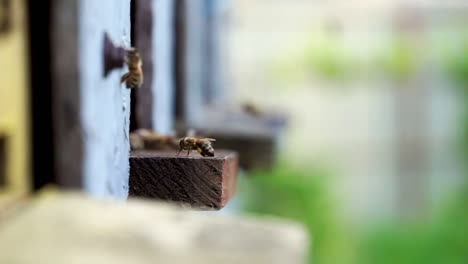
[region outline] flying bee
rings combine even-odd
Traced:
[[[243,111],[248,114],[254,116],[261,116],[263,113],[259,108],[258,106],[252,103],[246,103],[242,105],[242,107]]]
[[[178,156],[182,150],[187,150],[187,156],[189,155],[192,150],[196,150],[204,157],[213,157],[215,153],[211,143],[217,140],[210,138],[183,137],[185,138],[180,139],[179,143],[179,147],[180,147],[178,152],[177,155]]]
[[[127,50],[125,61],[128,67],[128,73],[124,74],[121,78],[121,83],[125,82],[127,88],[138,88],[142,85],[143,81],[142,61],[141,56],[138,50],[134,48],[130,48],[132,49]]]

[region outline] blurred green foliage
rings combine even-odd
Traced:
[[[389,41],[387,46],[378,51],[371,52],[371,54],[367,54],[370,58],[364,57],[346,46],[346,42],[338,36],[334,35],[327,35],[313,34],[311,39],[305,47],[294,50],[287,53],[287,57],[277,60],[273,65],[273,75],[278,81],[286,82],[290,85],[295,82],[307,80],[309,76],[314,76],[323,80],[334,81],[351,81],[356,79],[360,76],[386,76],[394,80],[403,81],[407,79],[415,73],[420,65],[420,56],[424,49],[414,47],[408,39],[402,36],[393,36]]]
[[[447,50],[450,47],[446,47],[443,51],[445,59],[444,58],[445,69],[449,76],[457,83],[460,88],[464,89],[468,95],[468,32],[462,38],[462,43],[457,47],[453,49]]]
[[[458,196],[451,201],[437,216],[433,216],[425,222],[405,223],[395,223],[380,226],[369,230],[369,233],[364,237],[359,251],[360,255],[358,259],[357,263],[362,264],[372,264],[376,263],[383,264],[397,263],[402,264],[461,264],[468,263],[468,224],[467,197]]]
[[[408,79],[415,73],[419,66],[418,63],[418,53],[415,47],[411,45],[409,41],[403,37],[399,37],[395,36],[388,46],[380,56],[377,56],[377,69],[381,69],[383,73],[391,78],[391,79],[399,81],[404,81]]]
[[[250,213],[282,217],[302,222],[308,229],[309,235],[312,239],[310,263],[319,264],[455,264],[464,264],[468,262],[468,192],[463,192],[449,201],[437,214],[424,221],[420,220],[414,223],[402,222],[396,222],[388,224],[380,224],[369,227],[363,234],[356,234],[346,228],[340,217],[336,212],[337,204],[332,197],[330,190],[330,173],[317,169],[301,170],[284,164],[277,167],[271,172],[259,171],[252,173],[241,180],[245,210]]]
[[[282,82],[289,86],[293,83],[307,80],[310,76],[314,76],[324,80],[333,81],[347,81],[356,76],[360,63],[351,51],[346,48],[345,44],[338,35],[332,35],[315,33],[311,35],[310,39],[304,47],[300,47],[286,53],[287,55],[278,59],[273,63],[272,72],[277,81]]]
[[[345,263],[345,259],[350,259],[353,251],[348,240],[347,231],[343,227],[335,210],[337,204],[333,199],[328,187],[330,174],[323,170],[317,169],[300,170],[284,164],[276,167],[272,172],[261,171],[253,172],[241,181],[245,205],[245,210],[250,213],[278,216],[295,220],[304,224],[308,229],[312,241],[310,250],[311,254],[310,263],[323,264]]]
[[[318,44],[309,46],[304,52],[305,66],[320,77],[325,79],[343,81],[349,79],[352,75],[356,73],[356,70],[359,63],[353,59],[350,52],[344,48],[341,42],[337,39],[329,37],[321,40]]]
[[[376,263],[383,264],[389,263],[414,264],[457,264],[468,263],[468,178],[467,176],[459,191],[455,190],[453,196],[440,208],[436,208],[433,213],[425,221],[421,220],[412,223],[404,222],[398,222],[376,225],[361,236],[361,243],[358,251],[359,255],[356,264],[372,264]],[[446,71],[446,76],[453,80],[461,91],[463,100],[468,102],[468,34],[461,45],[454,49],[452,44],[460,42],[444,39],[449,43],[441,50],[437,50],[438,56],[442,56],[443,67]],[[417,67],[415,63],[418,54],[401,38],[393,47],[393,51],[386,54],[392,55],[387,59],[386,71],[393,74],[394,79],[403,80],[411,75]],[[460,121],[461,127],[460,139],[463,152],[462,161],[468,157],[468,104],[465,104],[465,113]],[[468,170],[464,174],[468,176]]]
[[[354,234],[346,228],[337,212],[339,204],[334,200],[330,187],[332,175],[325,170],[315,169],[297,169],[283,163],[271,172],[255,172],[243,180],[242,190],[246,192],[245,202],[246,210],[252,213],[273,215],[296,220],[306,225],[313,240],[311,247],[311,263],[328,264],[394,264],[468,264],[468,163],[465,171],[466,183],[440,208],[436,208],[427,218],[412,222],[377,223],[366,228],[364,233]],[[291,61],[284,60],[282,65],[287,67],[279,68],[287,76],[303,77],[308,75],[310,70],[325,78],[337,80],[343,80],[354,75],[360,68],[357,60],[353,61],[340,45],[329,39],[318,43],[301,51],[301,56],[290,56]],[[368,67],[373,71],[380,71],[394,80],[403,81],[417,71],[420,62],[419,57],[424,50],[417,51],[405,38],[394,37],[380,55],[375,55],[376,67]],[[452,46],[453,42],[439,50],[435,50],[441,57],[446,76],[453,80],[460,89],[463,100],[468,101],[468,33],[461,45]],[[468,104],[465,104],[465,115],[460,119],[462,159],[468,158]]]
[[[452,79],[459,91],[461,98],[465,101],[461,123],[460,143],[459,145],[464,159],[468,158],[468,85],[468,32],[466,32],[459,37],[459,41],[450,40],[443,47],[441,53],[444,55],[443,60],[443,67],[446,74]],[[468,164],[465,164],[465,179],[468,185]],[[460,45],[454,45],[454,43],[458,43]]]

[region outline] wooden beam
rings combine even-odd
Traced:
[[[174,68],[175,78],[174,83],[176,91],[176,105],[175,112],[176,118],[183,120],[186,118],[184,114],[186,111],[185,98],[187,97],[186,92],[186,76],[185,71],[186,65],[185,61],[186,53],[186,49],[185,49],[187,40],[186,33],[186,4],[185,0],[176,0],[174,6],[174,33],[175,31],[174,40],[175,51],[174,54],[174,59],[175,63]]]
[[[206,67],[204,63],[206,59],[205,44],[205,37],[206,27],[204,19],[204,0],[177,0],[175,3],[175,26],[175,77],[176,99],[176,118],[182,122],[192,122],[203,118],[203,90]]]
[[[84,152],[83,125],[80,116],[83,104],[82,100],[80,71],[79,64],[79,1],[65,1],[51,0],[51,10],[52,19],[51,48],[53,50],[51,66],[52,70],[53,101],[54,139],[55,153],[61,153],[56,158],[55,162],[56,180],[59,185],[68,188],[84,188],[83,174]]]
[[[51,53],[54,142],[56,181],[59,186],[69,188],[80,189],[97,196],[108,196],[124,200],[128,195],[128,172],[130,97],[130,90],[120,84],[120,78],[126,69],[115,70],[105,74],[104,69],[106,54],[104,50],[105,37],[107,33],[116,46],[127,47],[129,39],[130,25],[130,2],[126,0],[110,1],[66,1],[52,0],[51,5]]]
[[[182,152],[180,156],[176,156],[176,151],[137,151],[130,154],[130,167],[129,196],[158,199],[184,203],[190,205],[195,208],[206,209],[219,209],[223,208],[236,191],[236,181],[238,166],[238,158],[236,153],[228,151],[217,151],[215,157],[210,158],[202,157],[194,151],[189,157]]]
[[[153,129],[161,133],[172,133],[175,116],[175,103],[174,66],[175,62],[174,51],[174,40],[175,32],[174,27],[175,23],[174,19],[175,1],[171,0],[159,0],[153,2],[154,17],[153,20],[153,74],[153,107],[152,111],[153,119]]]
[[[143,84],[140,88],[135,90],[136,96],[135,108],[136,128],[152,128],[153,114],[153,104],[154,98],[152,90],[153,80],[153,4],[151,0],[141,0],[133,2],[132,18],[134,19],[132,26],[133,36],[133,46],[139,49],[143,59],[143,63],[142,68],[144,76]]]
[[[75,52],[71,46],[66,46],[70,54],[65,54],[66,49],[57,43],[55,49],[52,48],[52,41],[53,31],[55,27],[61,27],[57,24],[52,24],[52,19],[58,22],[62,21],[57,15],[52,16],[52,6],[53,0],[47,0],[41,1],[27,0],[27,15],[29,62],[29,89],[28,94],[30,105],[28,114],[30,119],[30,130],[32,177],[31,188],[35,191],[48,184],[57,183],[54,164],[56,158],[54,141],[59,140],[54,131],[54,121],[62,122],[63,113],[53,113],[54,99],[60,97],[62,92],[54,93],[52,77],[53,75],[53,62],[61,60],[65,57],[52,58],[51,54],[56,51],[59,56],[67,56],[64,58],[73,64],[71,59],[75,57],[72,53]],[[59,77],[55,77],[55,81],[63,82]],[[70,89],[76,88],[74,82]],[[69,91],[75,97],[75,91]],[[60,119],[54,119],[54,115],[59,117]],[[69,148],[76,147],[72,144]],[[42,12],[36,12],[41,8]],[[63,34],[58,31],[57,34]],[[72,31],[72,27],[68,30]]]

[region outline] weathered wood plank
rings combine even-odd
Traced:
[[[27,0],[28,17],[29,63],[29,98],[30,106],[29,111],[30,121],[30,138],[32,145],[31,154],[32,160],[32,184],[33,190],[38,190],[47,184],[56,182],[54,167],[55,157],[55,151],[54,142],[56,139],[54,131],[53,105],[55,96],[53,93],[52,80],[52,70],[53,60],[51,55],[52,49],[52,32],[51,28],[52,22],[52,5],[53,0],[47,0],[41,1]],[[75,56],[72,54],[66,54],[65,60]],[[65,58],[60,53],[58,60]],[[72,46],[68,52],[72,53]],[[57,52],[64,52],[60,48]],[[42,12],[37,12],[40,8]]]
[[[179,121],[190,123],[200,120],[203,116],[203,87],[205,84],[205,55],[206,39],[205,35],[206,27],[203,14],[204,10],[204,0],[177,0],[175,3],[175,68],[176,102],[176,116]]]
[[[223,151],[216,151],[215,157],[211,158],[202,157],[195,151],[188,157],[184,152],[177,157],[175,151],[134,151],[130,157],[130,168],[129,195],[138,197],[151,198],[179,202],[203,209],[221,209],[235,193],[238,162],[237,154],[233,152]]]
[[[0,135],[2,142],[2,154],[0,168],[1,173],[0,178],[0,207],[7,205],[11,202],[11,198],[23,195],[29,191],[30,187],[29,181],[30,175],[30,159],[29,154],[31,149],[29,139],[29,131],[30,126],[28,117],[29,105],[28,97],[29,93],[27,79],[28,81],[27,41],[26,5],[25,0],[15,1],[10,0],[0,3],[0,24],[0,59]]]
[[[174,38],[175,34],[174,25],[174,13],[175,0],[155,0],[153,4],[154,15],[153,22],[153,88],[153,113],[153,129],[161,133],[171,133],[173,129],[175,116],[175,101],[174,96],[175,92],[174,77]]]
[[[229,18],[232,1],[228,0],[209,1],[205,0],[204,5],[205,11],[204,18],[206,27],[204,52],[205,52],[204,66],[206,70],[204,71],[205,77],[205,83],[203,87],[202,86],[204,103],[211,105],[222,105],[229,102],[232,91],[228,91],[232,88],[228,79],[228,67],[229,43]]]
[[[106,75],[104,71],[104,37],[107,33],[118,46],[128,47],[130,43],[130,0],[108,0],[102,1],[84,0],[64,1],[52,0],[52,78],[54,109],[54,127],[55,139],[56,167],[57,183],[62,186],[82,189],[96,196],[111,196],[115,198],[125,199],[128,194],[128,159],[129,145],[128,138],[130,106],[130,91],[119,83],[120,77],[126,69],[115,70]]]
[[[186,66],[185,59],[187,53],[185,48],[187,40],[186,33],[187,30],[186,25],[186,0],[176,0],[174,6],[174,33],[175,31],[174,40],[174,46],[175,50],[174,55],[174,71],[175,75],[174,82],[176,93],[176,98],[175,96],[176,103],[175,114],[177,119],[181,120],[185,120],[185,114],[186,110],[185,99],[187,97],[186,90],[186,77],[185,70]]]
[[[132,45],[139,50],[144,61],[142,67],[144,78],[142,86],[132,92],[136,93],[135,100],[135,113],[135,120],[136,124],[134,124],[136,128],[153,128],[153,106],[154,98],[152,90],[153,82],[153,31],[153,18],[154,20],[153,4],[153,0],[139,0],[132,2],[133,21],[132,28],[133,33],[132,38]]]
[[[59,185],[69,188],[82,188],[84,183],[83,178],[83,167],[84,153],[83,131],[80,116],[82,101],[80,90],[81,83],[79,69],[79,1],[62,1],[52,0],[51,5],[52,10],[51,13],[52,17],[51,21],[53,26],[51,34],[53,55],[52,58],[52,64],[53,106],[54,131],[55,137],[54,142],[55,152],[61,154],[56,156],[55,167],[57,178],[56,180]]]

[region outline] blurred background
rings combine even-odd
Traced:
[[[186,231],[174,220],[189,214],[155,218],[143,208],[136,217],[123,207],[118,218],[109,213],[117,224],[106,233],[100,219],[107,210],[93,209],[89,216],[81,211],[82,200],[62,206],[88,222],[72,221],[78,229],[62,226],[65,241],[72,237],[68,233],[86,231],[109,240],[100,240],[110,257],[128,254],[127,247],[110,243],[116,237],[138,249],[134,253],[145,261],[157,260],[158,247],[169,251],[168,260],[180,256],[180,248],[187,249],[186,259],[204,250],[206,259],[212,260],[213,252],[228,256],[237,247],[239,256],[255,261],[255,257],[273,258],[295,256],[296,263],[301,263],[304,248],[308,247],[308,263],[329,264],[468,264],[468,2],[368,0],[338,1],[288,0],[84,0],[66,1],[0,0],[0,211],[51,184],[64,189],[79,189],[95,197],[110,197],[116,200],[139,197],[188,203],[204,209],[224,209],[202,215],[254,216],[256,223],[239,233],[229,220],[213,228],[205,218],[187,220]],[[185,137],[189,128],[215,140],[214,149],[228,149],[226,156],[219,155],[217,168],[193,150],[192,156],[174,158],[178,149],[177,137]],[[150,149],[150,158],[171,160],[171,166],[165,167],[155,162],[142,169],[131,166],[131,139],[141,128],[166,149]],[[9,234],[19,245],[28,240],[42,254],[41,243],[28,238],[51,238],[50,243],[62,244],[53,223],[68,223],[66,210],[45,217],[52,226],[45,235],[40,222],[36,228],[37,236],[24,231],[36,218],[20,226]],[[127,71],[124,58],[129,47],[139,47],[143,58],[144,83],[139,89],[128,89],[118,81]],[[283,225],[295,229],[291,234],[262,228],[269,216],[292,220]],[[302,223],[312,243],[307,244],[307,239],[292,222]],[[68,244],[72,257],[79,255],[74,242]],[[95,250],[83,234],[84,250]],[[13,258],[28,255],[10,251]],[[169,224],[167,230],[160,225],[165,218]],[[15,247],[8,238],[2,243]],[[140,253],[145,249],[154,259]],[[149,227],[156,227],[154,233],[146,232]],[[208,242],[205,248],[199,246],[201,241]],[[207,166],[206,172],[196,164]]]
[[[468,118],[466,108],[468,81],[468,4],[461,2],[448,4],[434,1],[349,1],[345,3],[333,1],[232,0],[233,6],[229,21],[231,31],[229,37],[232,96],[239,104],[252,101],[265,109],[281,109],[289,114],[289,127],[281,137],[280,163],[271,172],[261,171],[249,172],[243,177],[239,195],[243,210],[249,213],[273,215],[299,220],[308,226],[312,238],[311,263],[468,263],[468,194],[465,162],[468,149]]]

